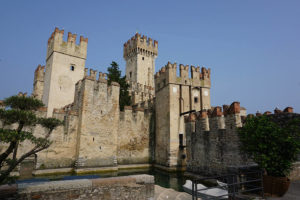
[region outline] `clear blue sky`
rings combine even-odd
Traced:
[[[212,77],[211,99],[212,105],[219,105],[228,104],[234,101],[240,101],[242,106],[246,107],[249,113],[268,110],[272,111],[276,107],[282,109],[287,106],[292,106],[296,112],[300,112],[300,0],[237,0],[177,1],[173,0],[147,1],[140,0],[98,1],[87,0],[75,1],[38,1],[28,0],[24,1],[6,0],[0,0],[0,100],[21,91],[32,93],[33,73],[38,64],[45,64],[47,40],[55,27],[85,36],[89,38],[87,63],[86,67],[105,72],[112,60],[118,62],[124,72],[125,63],[122,57],[123,45],[137,31],[159,41],[159,51],[156,63],[156,72],[169,61],[185,64],[205,66],[212,68]]]

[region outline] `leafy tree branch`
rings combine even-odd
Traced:
[[[12,96],[4,100],[5,109],[0,109],[0,120],[4,126],[0,130],[0,142],[9,144],[7,148],[0,155],[0,183],[4,183],[10,174],[15,168],[19,164],[25,159],[30,156],[35,154],[47,148],[52,144],[49,138],[54,129],[63,123],[59,120],[54,118],[39,118],[35,115],[34,111],[43,105],[42,101],[32,98],[34,97],[27,97],[24,95],[20,95],[16,96]],[[22,130],[27,126],[35,126],[39,124],[48,130],[44,137],[36,137],[33,133]],[[29,141],[33,146],[29,151],[22,154],[18,155],[18,150],[20,143],[25,141]],[[16,129],[12,129],[13,125],[17,127]]]

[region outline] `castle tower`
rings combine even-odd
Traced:
[[[75,89],[75,84],[84,77],[84,72],[85,64],[87,53],[87,47],[88,39],[80,35],[80,43],[76,45],[76,34],[68,33],[68,37],[67,41],[63,41],[64,30],[60,30],[56,27],[48,41],[48,44],[46,60],[46,68],[44,80],[44,88],[43,95],[42,99],[44,104],[48,107],[47,112],[48,117],[52,116],[53,109],[62,107],[73,102]]]
[[[189,76],[189,65],[179,65],[180,75],[178,78],[176,74],[177,70],[177,64],[168,63],[166,66],[162,67],[160,71],[155,74],[155,93],[156,101],[155,105],[156,123],[156,139],[155,158],[156,164],[172,168],[179,169],[186,165],[186,155],[185,144],[186,138],[184,124],[184,117],[188,111],[195,110],[197,111],[211,108],[210,101],[210,89],[211,85],[210,76],[210,69],[202,68],[200,72],[200,67],[191,66],[191,79]]]
[[[150,38],[148,38],[137,33],[136,35],[129,40],[124,44],[124,49],[123,56],[126,62],[126,77],[128,81],[135,82],[147,86],[154,88],[154,80],[155,64],[155,60],[157,56],[158,50],[158,42],[154,40],[154,41]]]
[[[35,71],[34,76],[34,87],[32,96],[36,98],[37,99],[42,100],[44,85],[45,66],[38,65],[38,66]]]

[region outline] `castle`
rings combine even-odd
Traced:
[[[54,129],[50,139],[54,142],[49,148],[36,155],[34,167],[36,171],[47,169],[59,169],[63,172],[74,170],[78,173],[135,168],[146,168],[152,166],[167,170],[188,170],[197,172],[207,170],[211,167],[217,170],[212,173],[222,172],[227,165],[244,165],[252,162],[239,153],[236,130],[241,124],[241,118],[246,115],[246,111],[236,101],[229,106],[224,105],[223,110],[219,107],[211,107],[210,101],[211,73],[210,69],[173,63],[169,62],[154,75],[155,69],[155,60],[158,55],[158,42],[137,33],[124,44],[123,57],[126,62],[126,76],[132,101],[132,106],[125,106],[124,111],[119,110],[119,84],[114,82],[108,85],[106,74],[92,69],[88,70],[85,65],[87,51],[88,39],[80,35],[79,45],[76,41],[76,34],[68,33],[67,41],[63,40],[64,30],[55,29],[48,40],[46,60],[46,65],[37,67],[34,74],[34,86],[32,95],[36,98],[42,100],[45,105],[36,112],[40,117],[53,117],[64,120],[64,125]],[[196,133],[203,133],[201,137],[212,138],[211,153],[207,154],[208,149],[204,149],[206,139],[201,140],[194,138]],[[226,138],[225,142],[231,143],[226,150],[222,150],[223,143],[217,143],[222,135]],[[35,134],[42,134],[44,130],[38,126],[33,129]],[[25,150],[32,144],[24,143],[20,148]],[[222,161],[223,152],[226,157],[227,164]],[[179,70],[179,76],[177,76],[177,66]],[[214,149],[213,144],[217,144]]]
[[[177,77],[177,65],[169,63],[154,75],[155,69],[155,60],[158,55],[158,42],[138,33],[125,43],[123,56],[126,62],[126,77],[130,87],[129,91],[132,98],[132,106],[126,106],[123,112],[119,111],[119,87],[118,83],[107,84],[106,74],[85,68],[88,39],[81,36],[79,44],[76,43],[76,34],[68,33],[67,41],[63,40],[64,30],[55,29],[48,41],[46,61],[46,66],[39,65],[35,71],[33,97],[42,100],[46,107],[39,110],[40,116],[56,117],[65,121],[64,126],[56,129],[51,138],[54,142],[50,148],[38,154],[36,167],[53,168],[77,167],[75,169],[86,168],[117,167],[123,165],[148,165],[154,163],[159,166],[178,169],[186,166],[185,159],[186,150],[181,148],[180,144],[185,142],[184,113],[193,110],[210,109],[210,69],[191,66],[191,77],[189,77],[189,66],[179,65],[180,75]]]

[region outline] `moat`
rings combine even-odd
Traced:
[[[188,178],[184,176],[183,172],[166,172],[161,170],[155,169],[135,169],[133,170],[120,170],[116,172],[95,173],[80,175],[73,174],[69,173],[65,174],[54,175],[36,176],[20,178],[17,180],[15,180],[19,183],[24,182],[36,182],[53,181],[70,179],[95,178],[104,178],[111,177],[124,176],[131,175],[146,174],[153,175],[155,178],[155,184],[165,188],[171,188],[177,191],[178,191],[182,192],[183,190],[182,186]]]

